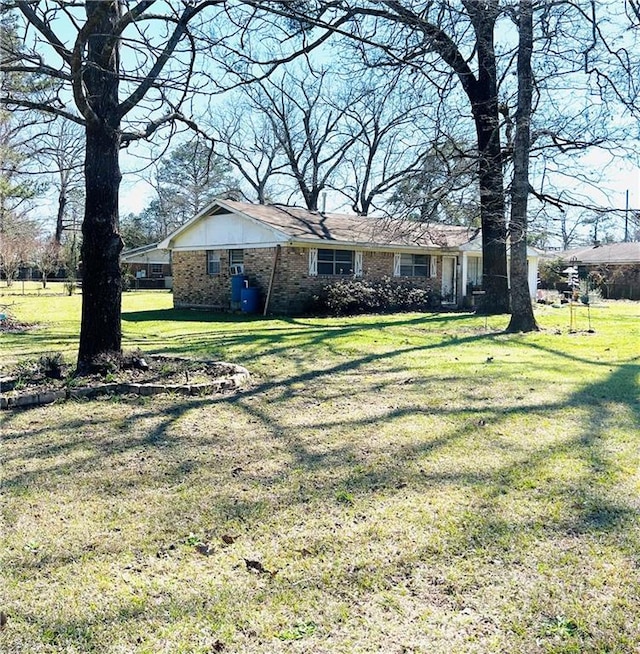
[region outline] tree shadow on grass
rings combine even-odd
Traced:
[[[291,429],[273,419],[268,405],[284,402],[306,391],[294,390],[294,386],[311,382],[318,384],[343,374],[360,370],[372,363],[379,364],[407,354],[421,353],[444,347],[450,343],[439,343],[402,348],[391,352],[367,355],[339,363],[320,370],[312,369],[290,376],[285,380],[265,381],[238,395],[202,400],[190,400],[174,402],[170,410],[165,412],[153,430],[138,438],[122,438],[118,434],[96,452],[95,456],[99,458],[143,445],[153,445],[158,441],[178,447],[180,442],[168,437],[171,425],[194,407],[212,407],[220,403],[236,406],[275,433],[284,434]],[[628,404],[638,420],[637,382],[638,366],[634,362],[618,367],[606,380],[586,387],[567,400],[543,407],[519,405],[507,410],[503,409],[496,411],[488,406],[467,409],[467,414],[481,416],[495,426],[513,414],[525,413],[553,413],[567,407],[587,407],[592,415],[588,431],[582,437],[580,442],[587,451],[592,452],[598,438],[603,436],[602,427],[598,427],[609,413],[607,407],[610,402]],[[325,417],[317,427],[331,429],[342,425],[354,428],[425,415],[454,416],[460,413],[460,408],[449,409],[442,407],[427,409],[416,405],[389,410],[382,414],[355,421],[346,415]],[[294,460],[303,465],[317,466],[321,460],[317,453],[307,455],[304,445],[294,441],[290,444]],[[152,409],[122,422],[120,429],[127,434],[135,431],[135,423],[153,415]],[[40,452],[48,458],[65,453],[73,445],[69,443],[52,447],[48,445]],[[43,426],[20,435],[19,440],[29,443],[29,438],[41,436],[49,430]],[[493,335],[458,338],[455,343],[470,343],[491,339]],[[408,447],[401,447],[397,459],[399,464],[415,455]],[[31,445],[20,453],[32,460],[38,456],[38,445]],[[83,421],[75,420],[61,428],[77,432]],[[438,443],[417,444],[417,451],[432,450],[438,447]],[[263,405],[252,400],[272,391],[268,403]],[[607,466],[594,458],[592,465],[594,471]],[[446,439],[441,445],[448,443],[451,439],[464,437],[465,430]],[[377,381],[377,392],[384,393],[385,382]],[[323,342],[323,338],[317,336],[310,340],[314,343]],[[544,450],[538,455],[541,461],[549,453]],[[535,460],[530,459],[518,465],[531,465]],[[89,423],[92,429],[98,427],[92,418]]]
[[[247,535],[275,516],[297,507],[301,515],[323,504],[338,512],[343,523],[353,523],[379,503],[409,491],[422,494],[427,502],[433,493],[456,490],[465,498],[436,554],[451,565],[470,557],[481,563],[503,558],[523,560],[537,541],[560,538],[600,540],[621,549],[627,557],[637,558],[637,507],[633,499],[621,493],[617,486],[622,471],[610,446],[610,428],[617,422],[640,425],[637,360],[616,364],[579,360],[585,363],[612,368],[611,373],[544,407],[521,401],[515,406],[478,397],[461,411],[460,405],[427,408],[411,398],[368,417],[315,413],[312,434],[289,416],[301,408],[294,400],[339,397],[334,385],[374,366],[386,373],[402,371],[402,356],[431,352],[449,345],[449,341],[400,348],[389,352],[364,354],[318,369],[307,360],[307,367],[279,380],[267,380],[233,397],[177,399],[169,404],[150,401],[143,405],[125,399],[118,403],[119,425],[91,442],[90,457],[32,470],[27,476],[14,469],[5,474],[5,492],[27,486],[55,492],[56,488],[40,483],[45,476],[64,477],[67,485],[75,474],[112,468],[115,479],[110,488],[97,487],[96,494],[110,495],[118,481],[117,461],[122,454],[152,453],[157,469],[149,468],[138,480],[121,477],[120,498],[146,491],[150,485],[165,485],[168,491],[178,485],[186,488],[213,467],[217,484],[210,496],[210,513],[202,514],[193,529],[203,531],[207,519],[242,521]],[[551,441],[519,446],[513,434],[504,435],[503,456],[496,465],[471,464],[458,454],[459,469],[441,469],[437,457],[462,450],[467,442],[491,454],[502,426],[509,428],[510,419],[524,414],[541,419],[575,410],[581,422]],[[451,419],[451,426],[436,436],[391,440],[377,451],[378,460],[371,464],[366,439],[331,438],[339,431],[400,425],[425,418]],[[198,411],[212,413],[223,410],[255,427],[256,437],[249,434],[221,459],[212,458],[216,447],[232,446],[234,432],[215,434],[194,433]],[[434,545],[426,545],[416,554],[391,553],[383,563],[375,561],[378,584],[409,584],[416,580],[413,571],[425,561],[434,562]],[[20,456],[34,461],[51,455],[28,441],[47,438],[47,426],[41,425],[8,439],[7,445],[21,447]],[[328,586],[355,588],[356,595],[368,596],[362,576],[373,572],[366,569],[335,565]],[[372,388],[380,399],[396,380],[381,378],[367,380],[368,387],[346,386],[346,392],[356,401],[372,401]],[[505,513],[506,499],[529,494],[528,503],[538,508],[532,517]],[[555,479],[545,473],[551,462],[565,458],[579,461],[578,473]],[[83,431],[91,428],[94,415],[61,426],[78,447],[85,446]],[[259,438],[270,441],[268,455],[278,459],[277,465],[260,467]],[[180,458],[187,439],[197,445],[204,458],[185,461]],[[420,380],[423,398],[438,391],[438,379]],[[258,495],[241,496],[233,479],[240,479],[245,487],[269,490]],[[493,337],[477,335],[455,339],[458,344],[477,344]],[[315,332],[307,342],[319,346],[333,337]],[[69,641],[77,645],[85,626],[90,632],[96,624],[77,624],[78,638]],[[554,516],[544,514],[545,501],[560,507]],[[56,445],[58,457],[74,450],[63,443]],[[569,360],[576,357],[547,349],[547,355]],[[443,575],[444,564],[439,562],[432,575]],[[199,611],[198,607],[185,603],[183,611]],[[118,623],[117,615],[106,615],[107,622]],[[276,353],[288,351],[284,339]],[[136,619],[125,610],[123,622]],[[70,623],[60,620],[62,634]],[[186,433],[177,429],[187,419]],[[336,509],[340,496],[347,501]],[[416,390],[409,381],[407,391]]]
[[[256,323],[272,323],[276,321],[290,327],[291,325],[317,327],[317,321],[327,320],[335,324],[337,321],[344,320],[352,325],[354,320],[359,320],[358,316],[339,318],[327,316],[315,316],[307,318],[302,318],[287,316],[264,316],[247,313],[223,313],[192,309],[170,309],[165,309],[138,311],[122,311],[122,320],[129,322],[144,322],[153,321],[210,323],[233,324]],[[459,313],[434,313],[423,313],[417,318],[393,320],[392,324],[398,324],[431,321],[440,321],[445,317],[448,324],[468,319],[471,314]],[[372,327],[370,320],[354,323],[362,328]],[[381,313],[380,318],[387,321],[391,316]],[[363,314],[361,318],[374,318],[374,314]],[[391,314],[392,318],[404,314]]]
[[[334,338],[384,329],[408,326],[421,326],[427,331],[433,331],[434,325],[441,323],[445,326],[469,320],[469,316],[461,314],[446,314],[446,320],[439,314],[402,315],[380,316],[380,322],[373,316],[343,318],[318,318],[310,320],[287,317],[262,317],[247,315],[202,313],[202,315],[186,310],[168,309],[164,310],[122,313],[122,320],[136,322],[145,321],[185,322],[194,324],[194,330],[173,335],[157,334],[157,341],[176,341],[178,347],[169,349],[194,351],[207,344],[211,347],[219,346],[218,340],[222,341],[225,347],[232,345],[261,344],[267,348],[272,345],[274,354],[281,350],[281,344],[292,343],[299,338],[304,338],[306,342],[314,343],[313,336],[319,336],[318,340],[326,342]],[[221,329],[214,331],[209,329],[204,333],[195,328],[199,324],[219,325]],[[241,331],[232,327],[248,325],[250,329]],[[151,344],[153,340],[145,336],[144,340]],[[227,329],[226,325],[231,325],[232,329]],[[195,343],[190,342],[195,338]]]

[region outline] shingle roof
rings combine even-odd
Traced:
[[[158,248],[158,243],[151,243],[153,244],[148,244],[141,246],[124,250],[121,253],[121,257],[141,254]]]
[[[577,263],[588,264],[629,264],[640,263],[640,242],[629,242],[625,243],[615,243],[572,249],[557,253],[557,257],[569,261],[574,258]]]
[[[230,200],[221,200],[211,207],[211,211],[204,211],[203,215],[220,212],[227,208],[267,224],[289,235],[292,240],[332,241],[336,242],[385,246],[409,246],[446,248],[459,246],[470,241],[478,235],[478,231],[464,227],[431,224],[387,218],[378,218],[310,211],[302,208],[282,205],[260,205]]]

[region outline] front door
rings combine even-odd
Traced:
[[[444,256],[442,260],[442,285],[441,289],[442,295],[442,302],[448,304],[456,304],[456,256]]]

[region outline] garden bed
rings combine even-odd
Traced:
[[[103,373],[79,377],[73,377],[68,366],[50,355],[41,358],[37,361],[19,364],[8,376],[0,378],[0,409],[21,408],[71,399],[89,398],[107,394],[129,394],[145,396],[171,392],[182,395],[206,395],[239,389],[249,382],[249,374],[246,368],[232,363],[161,356],[146,356],[139,365],[103,371]]]

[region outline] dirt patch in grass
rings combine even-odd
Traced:
[[[11,314],[9,313],[0,306],[0,333],[22,333],[34,327],[34,325],[20,321]]]

